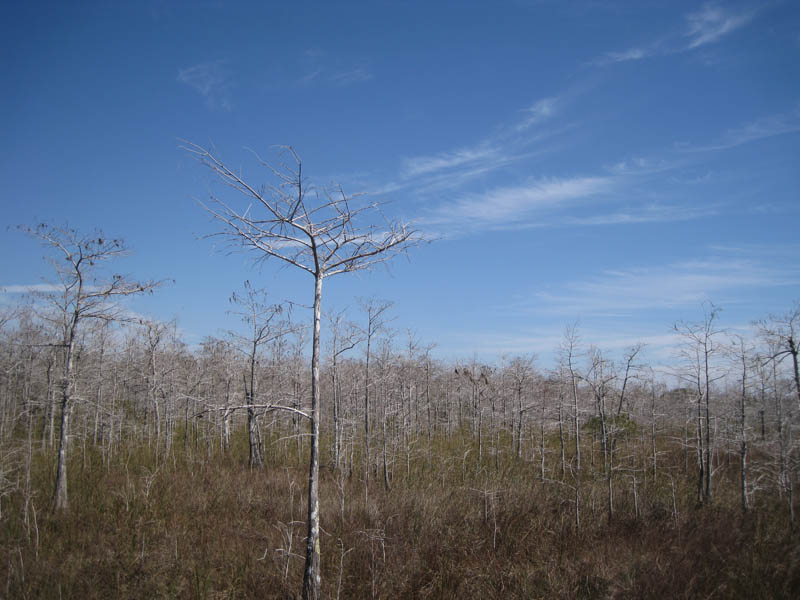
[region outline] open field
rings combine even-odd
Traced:
[[[705,507],[696,502],[693,473],[683,473],[683,454],[665,451],[656,478],[646,468],[638,472],[635,503],[631,474],[614,474],[615,512],[610,521],[606,508],[606,484],[596,469],[586,469],[581,482],[582,521],[577,530],[574,517],[574,477],[560,476],[556,448],[548,448],[545,482],[541,480],[538,456],[515,458],[501,437],[497,450],[477,461],[478,448],[468,430],[437,438],[394,466],[390,491],[378,477],[365,488],[357,455],[353,474],[335,471],[323,461],[321,486],[323,593],[328,598],[625,598],[790,598],[800,587],[800,534],[790,528],[785,504],[771,494],[756,495],[751,510],[743,514],[738,504],[736,464],[721,457],[715,504]],[[32,450],[28,485],[24,439],[5,444],[7,490],[0,523],[0,590],[5,598],[289,598],[298,596],[303,564],[306,467],[290,441],[270,443],[263,469],[249,469],[244,432],[235,436],[227,453],[201,439],[175,444],[167,457],[145,444],[125,443],[106,460],[97,448],[75,449],[70,458],[70,509],[55,514],[50,509],[55,464],[51,453]]]

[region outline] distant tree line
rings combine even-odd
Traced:
[[[762,496],[782,497],[788,519],[794,521],[794,492],[800,459],[797,431],[800,406],[795,329],[800,321],[800,307],[757,323],[757,339],[734,338],[718,328],[718,310],[709,306],[703,321],[675,325],[682,339],[677,365],[668,378],[644,364],[640,345],[615,360],[597,346],[582,347],[577,329],[567,328],[555,368],[538,368],[534,356],[503,356],[494,363],[440,360],[412,332],[400,333],[389,328],[391,303],[367,300],[353,323],[340,314],[328,315],[329,331],[321,373],[321,465],[363,482],[365,495],[374,484],[390,490],[395,479],[412,476],[412,465],[432,465],[441,440],[466,435],[473,438],[476,466],[492,470],[508,459],[530,464],[530,476],[571,489],[576,526],[580,527],[583,480],[603,481],[608,519],[615,517],[615,496],[622,490],[640,495],[653,481],[695,477],[697,503],[712,503],[717,472],[736,466],[741,509],[751,510]],[[89,320],[65,343],[62,307],[39,298],[5,309],[0,324],[0,441],[8,445],[23,437],[30,451],[84,453],[94,447],[109,461],[128,444],[142,444],[154,450],[158,461],[168,461],[175,449],[209,455],[237,452],[232,441],[240,432],[248,442],[241,458],[253,468],[279,467],[281,455],[306,456],[309,442],[302,415],[309,410],[308,333],[285,306],[273,305],[249,285],[232,296],[233,312],[247,324],[246,332],[206,338],[195,348],[185,342],[175,324],[133,318]],[[69,497],[58,475],[52,501],[56,507],[67,507]],[[683,458],[679,466],[660,457],[677,451]]]

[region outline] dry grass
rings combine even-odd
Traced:
[[[504,456],[477,464],[468,438],[435,441],[431,460],[421,452],[413,459],[409,473],[398,460],[391,491],[384,490],[381,479],[371,482],[367,497],[360,477],[347,478],[323,467],[322,496],[323,593],[330,598],[791,598],[800,587],[800,535],[789,529],[783,504],[765,494],[752,512],[743,515],[736,505],[735,473],[720,475],[716,505],[698,508],[692,501],[694,475],[680,473],[681,457],[674,455],[677,515],[672,512],[672,488],[666,476],[639,482],[641,517],[634,516],[632,493],[623,476],[616,481],[617,512],[610,522],[605,511],[603,481],[588,474],[582,484],[583,524],[575,530],[572,482],[539,482],[538,465]],[[177,449],[157,468],[153,451],[131,445],[106,466],[95,451],[72,454],[69,511],[55,515],[48,509],[53,473],[52,456],[33,454],[30,495],[26,521],[24,484],[20,483],[3,501],[0,528],[0,597],[14,598],[292,598],[299,594],[304,554],[306,465],[273,455],[264,470],[248,470],[242,439],[228,456]],[[24,483],[22,462],[16,477]]]

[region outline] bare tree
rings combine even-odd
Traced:
[[[257,392],[256,369],[260,347],[288,333],[286,323],[274,323],[275,318],[283,314],[282,305],[269,305],[266,300],[266,292],[254,289],[249,281],[245,281],[244,286],[245,290],[244,295],[234,293],[230,298],[230,302],[240,308],[231,312],[239,317],[249,328],[248,336],[230,333],[235,342],[235,346],[247,359],[247,370],[244,377],[245,402],[247,406],[247,420],[249,447],[249,467],[262,466],[263,456],[261,442],[257,427],[255,404],[255,399]]]
[[[534,374],[533,364],[535,359],[534,355],[525,357],[515,357],[511,362],[508,368],[512,379],[516,401],[517,416],[516,419],[516,433],[514,435],[512,418],[512,445],[515,445],[517,458],[521,460],[522,454],[522,446],[523,424],[524,412],[531,407],[523,405],[523,395],[532,381]]]
[[[385,313],[393,306],[392,302],[371,298],[367,300],[361,300],[360,304],[367,316],[367,326],[361,330],[363,339],[366,343],[365,351],[364,416],[365,446],[365,486],[368,486],[368,482],[371,476],[371,451],[370,394],[371,383],[370,376],[370,363],[375,336],[386,331],[386,322]]]
[[[54,509],[68,508],[67,479],[67,457],[69,438],[69,422],[73,399],[74,375],[74,353],[79,333],[84,322],[91,320],[112,321],[120,316],[120,308],[111,302],[116,297],[151,292],[163,282],[137,282],[119,274],[105,276],[98,272],[103,263],[128,254],[129,250],[121,239],[105,237],[100,231],[84,234],[67,227],[57,227],[41,224],[35,227],[19,227],[23,231],[41,242],[43,246],[54,252],[61,260],[49,259],[55,270],[58,282],[54,283],[52,292],[38,292],[39,296],[49,304],[52,310],[48,319],[59,326],[61,340],[57,345],[63,352],[61,391],[60,397],[61,421],[54,500]]]
[[[587,383],[593,394],[600,427],[601,444],[603,455],[603,470],[605,475],[607,491],[607,506],[609,522],[613,517],[614,511],[612,477],[614,468],[613,459],[614,446],[612,441],[614,437],[614,422],[609,423],[606,405],[612,387],[612,383],[617,377],[612,365],[604,356],[601,350],[592,346],[589,350],[589,359],[590,363],[589,372],[582,379]],[[592,422],[594,426],[597,421]]]
[[[742,336],[736,336],[734,342],[728,350],[729,357],[741,370],[741,385],[737,409],[739,420],[740,487],[741,506],[743,511],[747,511],[749,507],[747,492],[747,470],[748,442],[746,420],[746,408],[749,397],[748,386],[748,373],[751,368],[753,349],[748,346]]]
[[[637,343],[630,348],[624,357],[625,363],[624,375],[619,397],[618,408],[617,406],[616,416],[619,417],[622,410],[626,392],[630,380],[634,375],[632,373],[637,367],[634,361],[644,346],[642,343]]]
[[[163,375],[159,355],[162,353],[170,328],[173,325],[152,320],[142,320],[140,324],[146,337],[144,345],[147,365],[144,369],[144,378],[146,383],[148,399],[153,408],[153,415],[155,427],[156,443],[156,456],[158,456],[161,440],[162,412],[166,412],[159,401],[165,397],[164,388],[162,383]]]
[[[762,405],[766,405],[766,395],[771,396],[772,410],[774,417],[774,431],[776,448],[774,448],[777,471],[775,474],[779,497],[786,499],[791,524],[794,523],[793,481],[794,477],[791,457],[794,449],[792,438],[792,412],[790,408],[792,404],[789,400],[789,384],[779,376],[779,361],[775,357],[787,356],[781,353],[781,340],[762,328],[761,335],[765,344],[764,355],[760,356],[756,364],[759,376],[762,399]]]
[[[575,485],[575,523],[576,529],[580,529],[581,519],[581,493],[580,489],[581,467],[580,429],[579,416],[579,395],[578,386],[579,376],[576,370],[575,363],[576,356],[578,352],[580,340],[576,325],[565,328],[563,341],[560,350],[561,360],[565,365],[569,373],[573,404],[573,411],[575,442],[575,469],[574,473]]]
[[[777,348],[770,358],[779,361],[791,356],[795,393],[800,408],[800,367],[798,363],[798,355],[800,351],[800,341],[798,337],[800,326],[800,301],[796,301],[794,307],[784,315],[772,315],[766,320],[756,322],[762,336]]]
[[[332,335],[331,340],[331,363],[330,372],[332,392],[334,438],[333,445],[333,460],[335,468],[340,468],[343,430],[341,403],[341,384],[339,380],[338,363],[340,356],[353,348],[362,341],[355,325],[344,321],[344,315],[342,311],[329,316]]]
[[[695,388],[697,395],[697,421],[698,477],[698,497],[702,502],[710,503],[712,499],[712,474],[711,399],[712,383],[723,376],[721,375],[714,376],[712,360],[719,349],[716,338],[722,331],[716,328],[715,322],[721,310],[712,303],[708,302],[703,305],[704,313],[703,321],[698,323],[679,322],[674,325],[673,330],[685,340],[680,350],[680,355],[686,361],[687,371],[681,376]]]
[[[229,167],[209,149],[188,142],[184,147],[225,184],[243,196],[250,203],[241,209],[228,204],[216,195],[211,195],[209,203],[202,206],[224,225],[218,234],[233,246],[257,253],[257,260],[276,259],[311,275],[314,280],[310,410],[305,414],[309,420],[311,445],[309,464],[308,505],[308,528],[303,589],[303,598],[319,598],[321,587],[320,560],[319,472],[320,324],[323,282],[326,277],[367,269],[388,260],[409,247],[422,241],[422,237],[405,223],[383,219],[377,203],[354,206],[354,199],[339,188],[309,188],[303,175],[301,159],[292,147],[284,147],[276,164],[269,163],[256,156],[272,177],[273,183],[261,186],[249,183],[241,173]]]

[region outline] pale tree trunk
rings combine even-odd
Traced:
[[[303,600],[317,600],[321,594],[321,576],[319,495],[319,424],[320,376],[320,325],[322,288],[323,276],[318,273],[315,277],[315,285],[312,352],[312,390],[310,418],[311,442],[309,474],[307,540],[306,561],[303,584]]]
[[[565,438],[564,432],[563,409],[563,394],[561,390],[559,393],[558,418],[561,462],[561,470],[562,480],[566,474],[566,461]]]
[[[795,518],[793,493],[795,476],[795,468],[788,468],[786,475],[788,479],[786,483],[787,487],[787,501],[789,509],[790,523],[793,529]],[[787,428],[788,436],[788,446],[790,453],[793,446],[792,429],[791,425],[792,421],[792,416],[790,411]]]
[[[710,382],[708,350],[705,350],[705,367],[704,371],[705,377],[705,438],[705,487],[704,494],[706,503],[711,503],[712,499],[712,480],[711,482],[712,466],[711,431],[710,422]]]
[[[333,457],[334,469],[340,469],[342,436],[341,425],[339,385],[337,374],[337,360],[336,349],[334,348],[331,370],[332,401],[333,407],[333,424],[334,430],[333,453]]]
[[[798,364],[798,349],[793,336],[789,336],[787,341],[790,353],[792,357],[793,373],[794,377],[795,389],[798,401],[798,406],[800,406],[800,367]]]
[[[56,484],[54,494],[54,508],[58,510],[68,508],[67,479],[67,460],[69,440],[69,424],[71,408],[71,385],[73,365],[74,335],[74,327],[66,337],[63,373],[63,385],[61,401],[61,420],[59,446],[58,450]]]
[[[430,361],[426,355],[425,370],[425,392],[427,416],[427,439],[429,448],[431,444],[432,432],[432,401],[430,395]],[[438,417],[438,410],[437,415]]]
[[[386,407],[384,402],[382,425],[382,452],[383,470],[384,486],[387,492],[391,487],[388,469],[387,448],[387,438],[386,415]]]
[[[739,408],[740,426],[740,468],[741,506],[743,511],[747,511],[749,508],[747,493],[747,463],[748,443],[746,427],[746,415],[747,379],[747,357],[745,352],[744,343],[742,342],[740,358],[742,362],[742,383]]]
[[[741,481],[741,502],[743,511],[747,511],[749,507],[747,493],[747,460],[748,444],[746,435],[745,422],[744,399],[743,397],[741,406],[740,423],[742,440],[741,441],[740,453]]]
[[[704,499],[704,494],[703,487],[705,478],[704,455],[704,442],[703,431],[702,408],[702,394],[697,401],[697,451],[698,473],[697,491],[698,495],[698,502],[702,503]]]
[[[613,447],[609,440],[608,430],[605,413],[606,408],[605,403],[605,391],[601,391],[597,400],[601,424],[601,440],[603,455],[603,466],[606,478],[607,494],[607,508],[609,522],[613,519],[614,506],[613,505],[613,487],[612,483],[613,461]]]
[[[52,448],[54,436],[55,389],[53,383],[52,371],[54,363],[54,358],[51,353],[47,358],[46,379],[46,407],[45,414],[42,425],[41,438],[41,448],[44,452],[46,445]]]
[[[657,483],[657,455],[656,432],[657,432],[656,397],[655,383],[653,380],[651,383],[651,445],[652,457],[653,477],[654,483]]]
[[[365,486],[368,486],[368,482],[370,478],[370,430],[369,407],[369,398],[370,376],[369,370],[370,364],[371,331],[367,337],[365,368],[364,414],[365,450]],[[371,323],[368,325],[371,327]]]
[[[331,317],[332,332],[331,363],[330,373],[332,396],[333,430],[333,464],[335,469],[341,469],[343,460],[347,462],[344,454],[343,443],[344,429],[342,399],[342,386],[339,375],[338,364],[338,356],[354,348],[359,341],[351,328],[346,333],[341,331],[342,319],[342,314]]]
[[[546,394],[546,390],[541,396],[541,403],[542,401],[541,410],[540,433],[540,478],[543,482],[545,479],[545,414],[546,406],[545,402]]]
[[[518,459],[522,459],[522,448],[523,420],[522,388],[521,383],[517,387],[517,397],[518,419],[517,424],[516,447],[516,455]]]
[[[249,451],[249,464],[250,468],[259,467],[263,464],[263,458],[261,450],[260,439],[257,429],[257,424],[255,412],[253,407],[256,381],[255,372],[255,367],[258,349],[258,341],[255,334],[249,358],[249,390],[247,381],[245,381],[245,389],[247,408],[247,420]]]
[[[574,418],[575,438],[575,458],[576,462],[575,479],[575,522],[576,528],[580,529],[580,515],[581,511],[580,500],[581,455],[580,452],[579,415],[579,407],[577,381],[576,376],[573,370],[570,356],[570,363],[569,368],[570,372],[573,397]]]

